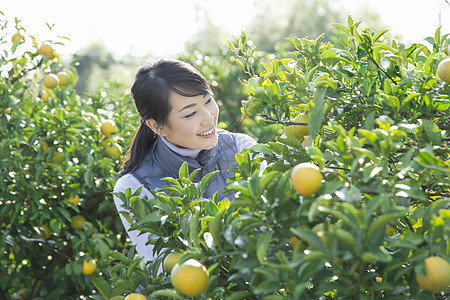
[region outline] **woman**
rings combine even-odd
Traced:
[[[140,118],[141,123],[136,133],[128,153],[130,158],[124,163],[121,175],[114,188],[114,193],[123,192],[129,187],[134,192],[139,186],[143,185],[141,196],[153,197],[149,191],[169,183],[161,179],[167,177],[178,178],[178,171],[183,162],[187,162],[190,172],[196,169],[200,169],[194,181],[199,181],[206,174],[216,170],[220,171],[213,178],[205,189],[203,197],[212,197],[217,191],[219,200],[226,198],[232,200],[235,196],[230,193],[222,194],[222,190],[226,185],[226,180],[234,175],[228,170],[236,166],[235,161],[235,154],[256,144],[255,140],[244,134],[239,134],[217,129],[219,110],[208,83],[199,71],[188,64],[177,60],[162,59],[152,64],[144,66],[137,72],[135,81],[131,90]],[[130,225],[121,214],[121,218],[126,230],[139,255],[147,261],[153,258],[152,246],[145,246],[148,235],[144,234],[139,236],[137,231],[128,231]],[[115,204],[119,211],[123,210],[121,200],[115,196]]]

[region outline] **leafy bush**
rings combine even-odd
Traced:
[[[171,286],[170,275],[158,272],[163,259],[169,252],[181,251],[180,263],[194,257],[207,267],[210,273],[209,286],[200,298],[219,299],[379,299],[444,299],[449,296],[448,290],[433,294],[418,287],[415,275],[425,276],[424,259],[430,256],[440,256],[449,262],[448,237],[450,223],[449,172],[449,85],[436,76],[436,65],[446,56],[448,45],[447,35],[441,36],[439,29],[434,37],[426,40],[431,45],[415,44],[407,47],[394,41],[388,44],[381,41],[384,32],[372,32],[368,29],[360,30],[349,16],[347,25],[335,24],[340,31],[341,46],[321,42],[322,37],[312,40],[297,38],[289,39],[295,50],[262,63],[262,71],[254,71],[242,84],[249,99],[244,108],[244,116],[256,117],[270,124],[287,127],[298,113],[308,113],[310,138],[296,137],[280,134],[237,155],[236,177],[225,190],[237,193],[233,202],[202,198],[202,191],[210,177],[206,177],[199,183],[194,183],[185,165],[180,169],[179,178],[167,178],[170,186],[152,191],[154,199],[139,198],[139,191],[118,194],[132,214],[125,216],[134,222],[133,229],[149,233],[148,243],[154,245],[157,258],[146,265],[132,250],[126,255],[116,252],[111,253],[110,280],[99,278],[94,281],[105,299],[123,299],[124,295],[138,290],[152,299],[185,298]],[[324,178],[323,184],[314,195],[301,196],[293,188],[290,177],[293,166],[306,161],[317,163]],[[244,33],[236,44],[230,45],[230,49],[245,68],[252,65],[254,52]]]
[[[92,278],[105,271],[104,258],[111,249],[122,249],[126,236],[118,234],[124,229],[117,215],[112,199],[111,191],[116,179],[120,161],[107,155],[101,142],[105,137],[100,130],[100,124],[107,119],[116,119],[118,132],[110,136],[118,144],[124,146],[122,137],[131,135],[125,122],[127,115],[116,103],[128,100],[128,96],[117,97],[105,94],[91,97],[77,95],[73,88],[77,75],[73,64],[63,66],[56,49],[63,46],[64,38],[59,38],[55,41],[40,41],[28,34],[16,19],[11,35],[1,35],[0,42],[5,50],[0,55],[0,112],[0,170],[0,223],[0,299],[72,299],[90,295],[93,291]],[[54,88],[46,88],[42,82],[46,75],[58,73],[65,70],[69,77]],[[91,275],[82,274],[84,260],[97,260],[96,271]],[[10,32],[10,25],[2,15],[0,21],[2,32]],[[78,226],[71,223],[76,215],[78,219]],[[40,48],[45,42],[48,52]]]

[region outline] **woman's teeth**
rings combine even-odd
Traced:
[[[207,132],[204,132],[197,135],[204,136],[209,135],[213,133],[214,129],[214,128],[215,127],[211,128],[211,130]]]

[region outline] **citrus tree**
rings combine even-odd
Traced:
[[[100,90],[98,95],[79,96],[73,88],[77,78],[74,63],[62,64],[57,50],[64,46],[65,37],[57,37],[53,40],[43,41],[29,35],[17,19],[11,24],[0,11],[1,45],[3,50],[0,54],[0,171],[0,299],[75,299],[95,293],[91,280],[105,269],[104,258],[111,249],[122,249],[126,237],[119,234],[123,227],[117,216],[110,192],[116,179],[122,155],[123,139],[129,137],[131,130],[126,123],[133,117],[126,113],[127,106],[118,104],[129,100],[128,95],[110,95]]]
[[[152,299],[183,299],[187,296],[212,299],[446,299],[449,295],[450,274],[449,231],[450,225],[449,174],[450,86],[436,75],[439,63],[447,57],[448,39],[437,30],[434,37],[426,39],[426,44],[415,43],[409,46],[383,40],[384,31],[378,32],[362,29],[349,16],[347,25],[337,24],[339,44],[304,38],[287,38],[296,49],[282,55],[276,53],[270,61],[262,62],[262,71],[252,68],[255,50],[244,32],[238,42],[228,44],[234,56],[251,76],[242,83],[248,99],[243,109],[244,117],[258,118],[269,124],[277,124],[285,128],[284,132],[237,155],[236,175],[226,188],[237,196],[233,201],[202,198],[202,192],[214,173],[207,175],[198,183],[192,181],[197,171],[189,174],[187,164],[180,167],[179,178],[165,178],[170,185],[152,192],[153,199],[139,198],[140,190],[117,194],[131,214],[123,214],[133,224],[131,229],[149,234],[148,243],[154,246],[155,259],[145,264],[131,246],[126,256],[118,251],[110,253],[109,278],[96,278],[94,282],[104,299],[124,299],[126,295]]]

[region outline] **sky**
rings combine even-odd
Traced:
[[[21,20],[21,24],[27,29],[27,33],[35,36],[41,40],[53,39],[57,36],[65,36],[70,38],[60,50],[59,53],[69,55],[97,41],[101,41],[111,52],[118,56],[132,55],[141,56],[150,53],[158,56],[173,55],[182,50],[184,44],[201,26],[201,16],[195,8],[200,7],[206,10],[215,24],[224,28],[233,35],[238,35],[249,23],[254,14],[253,2],[258,0],[153,0],[80,0],[67,2],[59,0],[6,0],[0,5],[0,9],[11,21],[16,17]],[[450,6],[447,0],[342,0],[343,8],[357,22],[364,11],[374,11],[380,15],[382,23],[393,34],[402,38],[406,42],[422,42],[425,37],[432,36],[440,24],[442,33],[450,33]],[[46,23],[55,25],[51,32]]]

